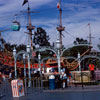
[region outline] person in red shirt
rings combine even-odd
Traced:
[[[95,78],[94,68],[95,68],[93,64],[89,64],[89,68],[91,72],[91,79],[94,80]]]

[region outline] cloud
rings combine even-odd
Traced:
[[[83,38],[88,40],[87,36],[89,36],[89,29],[87,25],[90,21],[91,25],[91,32],[93,37],[95,37],[92,41],[95,46],[99,41],[99,37],[100,27],[99,29],[100,23],[100,15],[99,13],[100,11],[98,6],[94,7],[99,1],[95,0],[97,1],[92,0],[92,2],[84,0],[84,3],[82,2],[75,3],[75,0],[72,2],[66,2],[62,3],[63,7],[63,17],[62,15],[63,21],[63,26],[67,28],[64,29],[69,33],[63,32],[63,35],[66,37],[63,37],[63,44],[65,45],[72,44],[76,37],[78,37]],[[25,26],[27,25],[27,14],[21,14],[20,11],[25,11],[27,8],[27,4],[26,4],[23,6],[22,7],[23,0],[1,0],[0,5],[3,5],[1,6],[0,7],[0,29],[10,27],[14,18],[14,14],[19,13],[18,19],[21,23],[21,30],[18,32],[14,32],[8,31],[3,33],[3,35],[6,41],[12,43],[17,43],[17,44],[21,43],[25,43],[25,41],[27,41],[26,37],[28,36],[23,32],[27,31]],[[57,9],[55,9],[57,1],[51,0],[30,0],[30,4],[31,10],[35,10],[33,9],[40,11],[40,13],[38,14],[31,14],[32,22],[32,26],[33,24],[36,28],[38,27],[42,27],[46,30],[47,34],[51,37],[50,42],[52,43],[56,41],[59,35],[59,32],[57,32],[56,28],[59,24],[59,18],[58,20],[59,14]],[[48,9],[50,10],[47,10]]]
[[[3,6],[0,6],[0,13],[5,13],[17,11],[17,12],[21,10],[22,8],[22,10],[27,7],[27,5],[26,3],[23,7],[22,4],[24,0],[8,0],[10,1],[6,0],[7,1],[1,0],[1,3],[0,4]],[[38,8],[38,7],[43,5],[48,4],[54,0],[29,0],[30,2],[29,3],[31,8],[33,9],[34,8]]]

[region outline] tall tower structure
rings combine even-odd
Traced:
[[[88,24],[89,28],[89,38],[88,36],[89,40],[89,45],[92,45],[92,41],[91,32],[91,28],[90,23]]]
[[[60,20],[59,27],[58,25],[57,30],[59,33],[60,46],[60,52],[62,49],[62,31],[64,31],[65,27],[62,26],[62,11],[61,4],[61,0],[59,0],[58,5],[57,3],[57,7],[59,10],[59,14]]]
[[[30,13],[31,13],[29,4],[29,0],[24,0],[23,4],[21,5],[25,5],[27,2],[28,6],[27,10],[28,16],[28,21],[27,30],[30,32],[24,32],[29,34],[29,39],[31,47],[32,52],[33,51],[33,47],[32,38],[32,30],[36,29],[35,28],[35,26],[33,26],[31,22],[31,18]]]
[[[35,26],[32,26],[31,22],[31,18],[30,13],[31,13],[30,10],[29,3],[28,1],[28,9],[27,7],[28,15],[28,22],[27,29],[29,32],[28,33],[30,37],[31,46],[31,50],[33,50],[32,35],[32,30],[36,29],[35,28]]]
[[[89,46],[91,51],[92,42],[92,38],[93,38],[95,37],[92,37],[91,32],[91,27],[90,23],[88,23],[89,29],[89,38],[88,36],[89,40]]]

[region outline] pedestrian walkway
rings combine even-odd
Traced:
[[[67,92],[80,91],[84,91],[82,92],[87,91],[100,91],[100,85],[93,85],[89,86],[82,86],[84,87],[80,86],[76,86],[78,87],[73,86],[65,88],[66,89],[62,89],[60,88],[61,89],[49,90],[42,90],[45,92]]]
[[[45,90],[41,88],[32,88],[34,87],[30,88],[27,88],[27,92],[25,96],[17,98],[13,98],[12,95],[11,86],[9,82],[7,80],[5,86],[3,82],[3,84],[0,84],[0,94],[3,94],[1,95],[0,96],[0,100],[34,100],[32,99],[37,100],[42,100],[40,99],[47,100],[51,100],[48,98],[51,98],[51,95],[54,95],[55,98],[59,98],[57,97],[59,93],[59,96],[64,95],[64,96],[63,100],[67,100],[65,99],[67,95],[68,96],[67,94],[73,95],[71,94],[76,94],[75,98],[79,93],[81,93],[79,98],[81,98],[81,95],[88,93],[90,93],[90,95],[94,94],[94,93],[98,96],[99,91],[100,93],[100,85],[87,85],[89,86],[84,85],[82,89],[82,86],[80,85],[79,84],[76,88],[74,85],[70,87],[63,89],[59,88],[61,89],[57,89],[51,90],[47,89]],[[100,100],[100,98],[98,99],[95,100]],[[56,99],[51,99],[54,100],[58,100]],[[82,99],[83,100],[88,100],[86,99]],[[71,99],[69,100],[73,100],[75,99]],[[81,99],[77,99],[77,100],[81,100]]]

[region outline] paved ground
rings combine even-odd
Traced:
[[[0,84],[0,94],[4,95],[0,97],[0,100],[100,100],[100,85],[94,86],[84,86],[84,88],[83,88],[80,86],[74,87],[76,86],[69,87],[65,89],[48,90],[43,90],[39,88],[31,88],[27,89],[27,93],[28,91],[27,95],[19,98],[13,98],[12,95],[11,87],[9,83],[7,82],[4,84]]]

